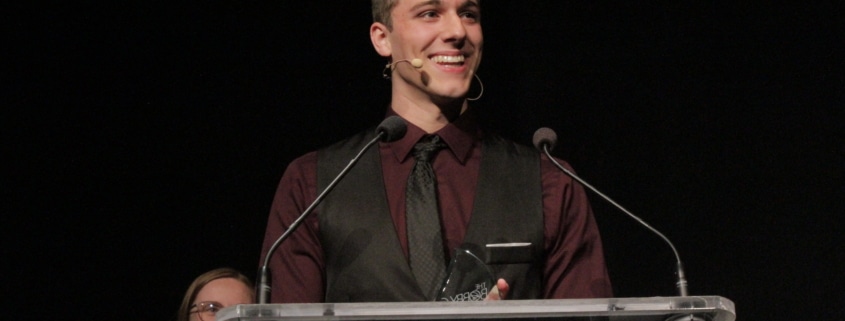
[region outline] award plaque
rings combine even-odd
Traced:
[[[455,254],[452,259],[447,269],[447,276],[436,299],[438,301],[479,301],[484,300],[496,284],[496,281],[489,267],[475,254],[465,247],[460,247],[455,250]]]

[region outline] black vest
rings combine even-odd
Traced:
[[[325,302],[365,302],[424,301],[398,240],[388,208],[378,148],[372,148],[364,154],[359,162],[323,201],[319,207],[320,239],[325,259]],[[472,215],[464,242],[465,246],[480,250],[479,256],[488,263],[496,278],[505,278],[511,289],[507,299],[542,299],[542,275],[544,238],[542,200],[539,155],[534,149],[495,137],[483,139],[481,166]],[[367,131],[318,151],[318,191],[322,191],[373,136],[374,131]],[[520,253],[505,253],[505,248],[485,248],[486,244],[530,242],[531,246],[521,249]]]

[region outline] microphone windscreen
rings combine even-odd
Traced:
[[[381,123],[377,128],[376,133],[384,133],[384,134],[381,140],[384,142],[392,142],[401,139],[406,134],[407,128],[405,121],[400,117],[395,115],[384,119]]]
[[[536,148],[541,151],[543,150],[543,145],[548,145],[548,149],[551,150],[553,149],[555,145],[557,140],[557,136],[555,132],[551,128],[543,127],[535,131],[533,138],[533,143]]]

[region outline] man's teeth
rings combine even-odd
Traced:
[[[432,56],[431,60],[436,63],[460,63],[464,62],[464,56],[460,55],[454,56],[444,56],[441,55],[437,56]]]

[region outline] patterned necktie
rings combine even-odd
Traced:
[[[410,267],[421,289],[428,300],[434,300],[439,286],[446,277],[446,256],[444,251],[441,228],[438,210],[436,179],[430,161],[435,153],[446,146],[438,136],[429,136],[424,138],[414,146],[413,152],[415,160],[415,164],[409,178],[406,193],[406,212]]]

